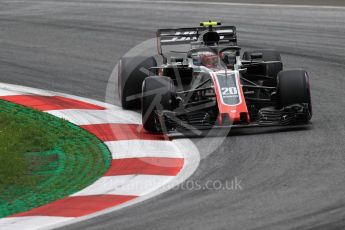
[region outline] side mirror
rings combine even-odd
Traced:
[[[246,74],[247,72],[247,68],[241,68],[243,69],[239,69],[239,72],[242,74]]]
[[[253,53],[250,55],[251,59],[251,60],[258,59],[262,59],[263,58],[263,54],[261,53]]]

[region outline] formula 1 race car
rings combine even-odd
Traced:
[[[119,89],[123,108],[133,108],[141,106],[143,127],[150,132],[167,132],[186,129],[207,129],[215,127],[240,127],[296,125],[309,123],[312,116],[312,108],[308,73],[304,70],[284,70],[280,55],[277,51],[269,49],[245,51],[241,57],[240,53],[241,48],[237,46],[236,26],[221,26],[219,22],[202,22],[198,28],[162,29],[157,31],[158,52],[162,60],[162,64],[158,66],[155,58],[151,57],[143,61],[130,70],[122,63],[119,79]],[[169,59],[162,47],[186,45],[190,46],[181,51],[168,51]],[[144,76],[138,69],[147,68],[151,70],[151,76]]]

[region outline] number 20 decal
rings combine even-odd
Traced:
[[[221,88],[221,91],[223,96],[236,95],[238,94],[238,91],[236,87],[225,87]]]

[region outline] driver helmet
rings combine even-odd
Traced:
[[[209,52],[204,52],[204,53],[200,55],[200,57],[202,65],[203,65],[208,68],[216,68],[218,65],[218,57],[215,53]]]
[[[233,68],[236,63],[236,50],[227,50],[222,52],[221,51],[220,56],[221,60],[225,63],[228,68]]]

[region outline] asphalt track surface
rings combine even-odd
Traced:
[[[337,8],[269,6],[204,5],[169,3],[162,4],[110,1],[57,1],[37,0],[9,1],[0,0],[0,81],[64,92],[100,100],[104,100],[107,81],[117,61],[127,50],[144,40],[153,37],[156,28],[190,26],[210,18],[237,25],[240,45],[245,48],[262,47],[273,47],[282,52],[285,69],[303,67],[311,74],[314,111],[313,123],[310,128],[288,130],[274,129],[237,131],[231,135],[211,155],[201,150],[202,160],[199,168],[189,180],[202,184],[210,180],[228,181],[237,178],[241,180],[242,190],[220,190],[176,189],[131,207],[64,228],[67,229],[249,229],[345,229],[345,143],[345,62],[345,8]]]

